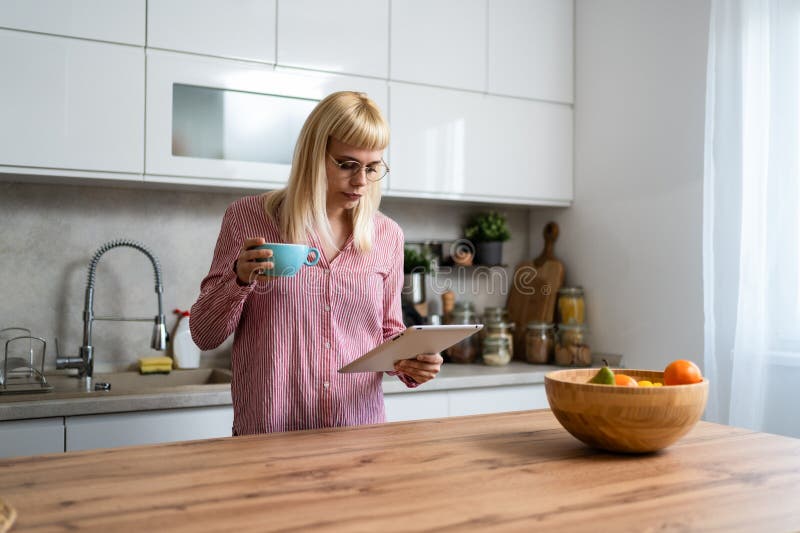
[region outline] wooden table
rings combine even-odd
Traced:
[[[614,455],[587,448],[564,431],[549,411],[529,411],[362,427],[231,438],[0,460],[0,495],[20,513],[14,531],[60,531],[78,529],[114,532],[123,531],[329,530],[352,531],[433,530],[579,530],[596,531],[647,530],[800,531],[800,440],[700,422],[685,438],[660,453],[643,456]]]

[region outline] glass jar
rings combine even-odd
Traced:
[[[559,315],[559,324],[585,324],[585,307],[584,292],[582,287],[562,287],[558,292],[557,306]]]
[[[533,364],[547,364],[552,362],[554,358],[555,346],[555,338],[554,325],[550,323],[540,322],[530,322],[527,326],[525,342],[526,350],[526,362]]]
[[[554,356],[556,364],[562,366],[591,366],[591,352],[589,347],[585,342],[585,338],[587,330],[585,325],[581,324],[559,324]]]
[[[508,312],[506,308],[502,307],[486,307],[484,309],[483,318],[486,323],[508,321]]]
[[[509,348],[509,342],[507,337],[503,336],[487,336],[483,342],[483,353],[482,357],[484,364],[492,366],[500,366],[508,364],[511,360],[511,354]]]
[[[480,341],[475,334],[470,336],[447,349],[445,353],[449,362],[458,363],[471,363],[475,361],[480,354]],[[477,323],[477,318],[473,311],[461,309],[461,310],[456,309],[452,313],[448,322],[450,324],[456,324],[465,325]]]
[[[515,325],[511,322],[500,319],[500,321],[491,322],[487,322],[484,329],[485,333],[484,340],[494,337],[502,337],[507,339],[508,349],[513,359],[514,349],[513,351],[514,339],[513,330]]]
[[[454,303],[453,313],[459,313],[468,311],[474,314],[475,312],[475,308],[473,302],[469,301],[458,301]]]

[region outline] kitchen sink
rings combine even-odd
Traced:
[[[94,376],[94,383],[104,382],[111,383],[111,391],[138,391],[148,389],[159,389],[179,387],[224,384],[231,384],[231,372],[225,369],[213,368],[200,369],[174,370],[167,374],[141,374],[136,371],[109,373],[99,373]]]
[[[146,393],[156,391],[207,390],[229,388],[231,381],[231,370],[219,368],[201,368],[199,369],[173,370],[168,374],[141,374],[137,371],[127,371],[104,373],[95,373],[92,384],[107,383],[111,384],[110,393]],[[71,396],[76,393],[86,394],[82,380],[76,377],[63,374],[47,374],[47,380],[53,387],[53,392],[46,396],[66,394]]]

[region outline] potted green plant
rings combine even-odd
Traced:
[[[402,301],[407,303],[416,304],[422,303],[426,300],[425,287],[425,275],[430,272],[431,260],[422,252],[408,246],[404,246],[404,284],[401,296]]]
[[[484,265],[500,265],[502,261],[502,243],[510,239],[510,231],[505,217],[494,211],[486,213],[481,213],[474,216],[465,228],[465,237],[474,243],[476,248],[476,263]]]

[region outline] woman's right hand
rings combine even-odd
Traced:
[[[248,248],[264,244],[266,242],[264,238],[259,237],[246,239],[238,256],[236,263],[236,273],[240,284],[249,284],[255,280],[265,280],[269,277],[261,275],[262,270],[274,268],[273,261],[260,262],[255,259],[267,259],[273,256],[272,250],[264,249],[248,250]]]

